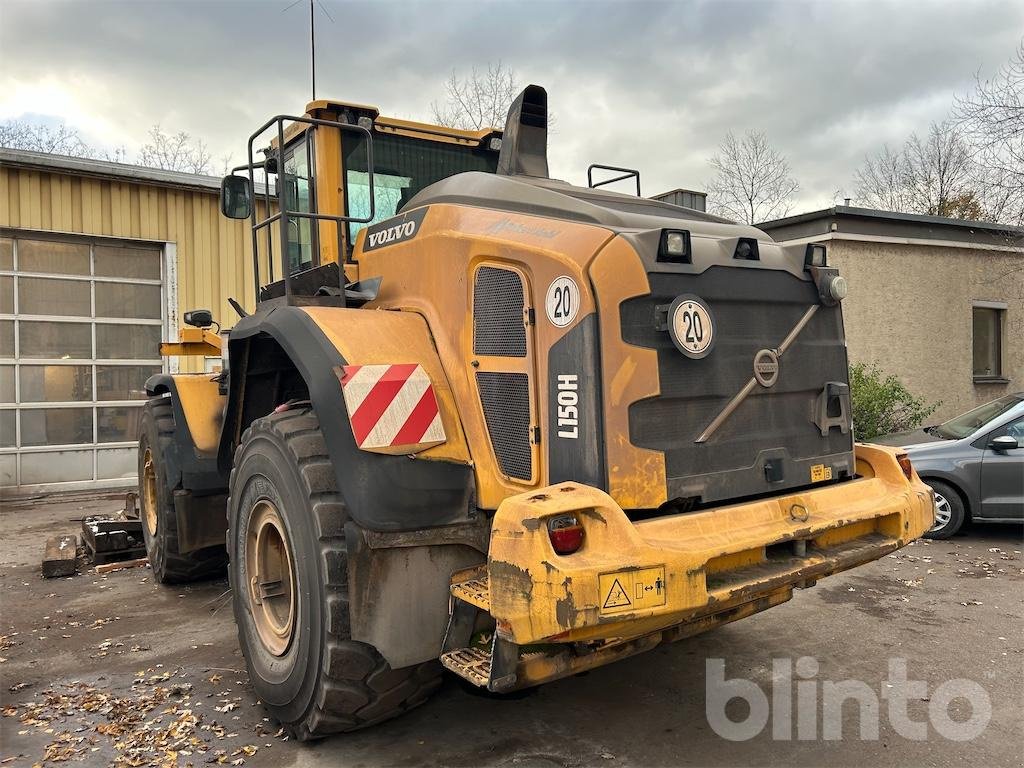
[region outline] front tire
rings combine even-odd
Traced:
[[[931,529],[924,534],[926,538],[938,540],[948,539],[955,535],[961,528],[966,518],[966,513],[962,499],[956,489],[949,485],[940,481],[925,480],[935,493],[936,509],[935,523]]]
[[[440,685],[440,664],[434,661],[394,670],[372,645],[351,640],[347,562],[344,528],[348,516],[317,419],[312,410],[303,407],[259,418],[247,429],[237,449],[230,480],[228,545],[231,554],[229,570],[239,641],[254,689],[273,716],[301,741],[358,729],[396,716],[421,703]]]
[[[180,553],[177,521],[172,492],[166,476],[166,453],[174,439],[175,423],[169,398],[158,397],[150,399],[144,406],[140,422],[138,462],[140,513],[147,556],[156,581],[165,585],[221,577],[227,565],[227,553],[223,546],[209,547],[186,553]]]

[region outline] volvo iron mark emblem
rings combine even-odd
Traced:
[[[764,388],[770,388],[776,383],[779,373],[779,361],[777,353],[773,350],[769,349],[761,349],[756,353],[753,363],[753,370],[756,381]]]
[[[672,341],[679,351],[690,358],[699,359],[706,357],[711,351],[714,341],[714,323],[709,307],[704,301],[694,295],[682,295],[675,299],[668,312],[668,328]]]

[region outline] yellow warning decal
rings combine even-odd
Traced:
[[[605,614],[631,612],[666,605],[666,587],[664,566],[623,570],[599,575],[599,586],[601,598],[600,613]]]
[[[810,476],[811,482],[819,482],[832,479],[832,467],[821,464],[811,466],[810,471]]]

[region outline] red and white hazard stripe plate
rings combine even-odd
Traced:
[[[387,453],[414,453],[444,442],[446,438],[434,390],[428,375],[419,364],[394,364],[390,365],[344,365],[339,372],[345,401],[356,443],[363,450]]]

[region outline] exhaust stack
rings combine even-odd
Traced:
[[[510,107],[503,135],[496,173],[504,175],[523,175],[544,178],[549,178],[547,158],[547,130],[548,118],[546,89],[537,85],[528,85]]]

